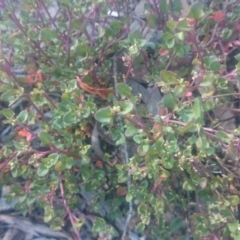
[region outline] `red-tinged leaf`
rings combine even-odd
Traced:
[[[185,96],[187,97],[191,97],[192,96],[192,92],[187,92]]]
[[[213,42],[211,45],[212,49],[215,50],[218,44],[218,42]]]
[[[96,95],[97,95],[102,98],[107,100],[108,99],[108,95],[110,94],[114,94],[114,93],[113,89],[96,89],[90,86],[85,83],[78,77],[77,78],[77,82],[78,82],[80,87],[85,91],[91,94]]]
[[[187,20],[189,25],[193,26],[194,25],[196,21],[192,18],[188,18]]]
[[[126,196],[127,194],[127,189],[123,187],[118,187],[117,190],[117,195],[120,196]]]
[[[18,132],[18,136],[21,136],[26,138],[26,141],[30,142],[32,137],[32,134],[29,132],[25,130],[21,130]]]
[[[162,49],[162,47],[159,51],[159,55],[162,56],[164,56],[169,55],[169,51],[165,49]]]
[[[236,31],[237,29],[240,33],[240,24],[239,24],[236,26]]]
[[[161,124],[155,123],[151,131],[153,134],[154,139],[155,139],[159,138],[162,134],[162,126],[160,125]]]
[[[103,162],[99,160],[95,163],[95,165],[97,168],[101,168],[102,170],[103,166]]]
[[[168,113],[168,109],[165,107],[160,107],[158,111],[158,114],[161,116],[166,116]]]
[[[30,70],[29,69],[28,74],[25,78],[25,82],[29,84],[32,84],[37,82],[41,82],[43,81],[43,77],[42,73],[38,72],[37,72],[34,70]]]
[[[238,40],[236,40],[232,43],[234,43],[234,46],[240,46],[240,41]]]
[[[208,18],[213,19],[216,20],[214,21],[221,22],[226,16],[226,14],[220,11],[218,12],[213,13],[213,15]]]

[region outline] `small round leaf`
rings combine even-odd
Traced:
[[[112,116],[110,107],[106,107],[106,108],[99,109],[96,113],[95,115],[95,119],[99,122],[104,123],[111,123],[111,120]]]

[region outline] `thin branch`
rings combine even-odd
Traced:
[[[47,60],[48,58],[48,60],[50,64],[51,65],[49,66],[54,65],[50,58],[49,57],[46,53],[40,46],[40,45],[35,42],[35,41],[30,38],[28,34],[25,30],[21,24],[19,20],[16,16],[14,12],[13,11],[10,15],[9,13],[9,18],[14,22],[20,31],[24,34],[27,39],[29,39],[30,42],[33,46],[34,47],[40,51]]]
[[[196,24],[195,22],[195,26],[194,26],[191,38],[193,44],[197,52],[198,57],[200,61],[201,70],[204,70],[205,69],[204,64],[203,58],[201,52],[200,47],[199,49],[199,44],[197,40],[197,35]]]
[[[63,200],[64,205],[68,215],[73,228],[75,234],[77,238],[77,240],[82,240],[82,239],[78,230],[76,229],[75,224],[74,217],[67,203],[67,201],[65,195],[64,189],[62,181],[63,181],[61,174],[59,177],[60,181],[60,186],[61,196]]]
[[[203,127],[203,129],[205,132],[206,136],[207,136],[217,141],[222,143],[223,144],[225,143],[215,135],[217,132],[218,131],[210,128]],[[185,126],[188,124],[186,123],[175,120],[172,120],[168,119],[167,122],[169,123],[173,123],[178,125]]]
[[[6,160],[2,163],[0,163],[0,171],[2,171],[8,164],[17,154],[17,152],[14,153]]]
[[[69,67],[70,63],[70,57],[71,43],[70,45],[71,37],[70,39],[72,24],[72,14],[68,6],[67,10],[69,21],[67,31],[67,40],[66,44],[67,60],[67,64]]]
[[[129,210],[128,214],[123,231],[122,238],[120,239],[124,240],[126,237],[128,229],[131,219],[133,215],[133,200],[130,200],[129,203]],[[115,54],[113,58],[113,65],[114,83],[115,92],[116,94],[116,98],[119,98],[119,95],[116,87],[117,85],[118,80],[117,61],[117,55]],[[124,152],[125,163],[127,164],[129,163],[129,159],[127,143],[126,140],[121,150]],[[127,180],[127,186],[128,192],[130,191],[131,183],[131,175],[128,171]],[[123,120],[121,116],[118,116],[118,120],[121,126],[123,126]]]
[[[63,40],[64,40],[64,36],[63,35],[56,24],[54,20],[49,12],[48,7],[46,6],[44,1],[42,0],[40,0],[41,3],[45,11],[48,16],[50,21],[53,25],[58,33],[60,38]]]

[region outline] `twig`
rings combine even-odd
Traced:
[[[207,47],[214,41],[217,29],[219,25],[219,23],[217,23],[214,28],[212,33],[211,38],[205,46],[205,49]]]
[[[16,13],[12,12],[9,15],[9,19],[10,19],[15,23],[17,27],[25,36],[33,46],[34,48],[39,50],[43,55],[47,60],[48,58],[49,63],[46,63],[51,66],[54,65],[54,64],[46,53],[40,46],[40,45],[36,43],[37,42],[31,39],[26,31],[21,24],[19,20],[15,14]]]
[[[210,128],[203,127],[203,129],[205,132],[206,136],[210,137],[210,138],[222,143],[223,144],[225,143],[215,135],[217,132],[218,131]],[[167,119],[169,120],[166,121],[169,123],[177,124],[178,125],[185,126],[188,124],[180,121]]]
[[[122,240],[124,240],[127,234],[128,228],[129,225],[133,214],[133,202],[131,199],[129,202],[129,210],[128,214],[123,231],[122,238]],[[118,78],[117,79],[118,74],[117,69],[117,55],[115,54],[113,58],[113,71],[114,81],[114,85],[116,96],[117,99],[119,96],[116,86],[117,86]],[[129,162],[129,157],[128,153],[127,142],[125,141],[124,145],[122,148],[122,153],[124,150],[124,154],[125,162],[127,165]],[[131,175],[128,171],[127,180],[127,187],[128,191],[130,191],[131,183]],[[123,126],[123,120],[121,116],[118,116],[118,120],[121,126]]]
[[[67,203],[67,201],[65,197],[65,194],[62,181],[62,176],[60,175],[59,177],[60,181],[60,185],[61,197],[62,195],[64,205],[68,215],[74,231],[77,238],[77,240],[82,240],[82,239],[79,232],[75,227],[75,224],[74,217]]]
[[[192,31],[192,39],[191,39],[194,46],[197,52],[198,57],[200,61],[201,70],[204,70],[205,69],[204,64],[203,58],[201,53],[201,49],[199,48],[199,44],[197,40],[197,35],[196,24],[196,22]]]
[[[14,153],[6,160],[2,163],[0,163],[0,171],[2,171],[8,164],[17,154],[17,152]]]
[[[44,9],[44,10],[48,16],[51,23],[55,28],[58,33],[60,38],[63,40],[64,40],[64,36],[63,35],[56,24],[49,11],[47,6],[46,6],[44,1],[42,0],[38,1],[40,2]]]
[[[69,20],[67,32],[67,38],[66,47],[67,59],[67,63],[68,67],[70,64],[70,60],[71,62],[70,58],[71,46],[70,41],[71,43],[71,39],[70,35],[71,36],[72,20],[72,14],[68,6],[67,11]]]

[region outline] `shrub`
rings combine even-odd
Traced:
[[[148,239],[184,239],[188,236],[198,239],[240,238],[237,211],[239,205],[238,180],[239,130],[233,112],[238,112],[234,105],[238,98],[239,55],[237,55],[240,29],[239,16],[240,7],[234,2],[224,7],[215,0],[208,10],[202,8],[201,4],[196,3],[191,6],[188,17],[179,19],[178,11],[182,9],[178,0],[171,6],[162,1],[147,10],[145,28],[162,30],[161,43],[150,38],[148,42],[142,35],[144,28],[130,33],[130,15],[127,11],[128,18],[109,19],[109,5],[102,1],[97,1],[94,6],[90,1],[59,1],[57,6],[49,7],[50,1],[33,1],[24,0],[16,13],[12,4],[4,5],[4,1],[0,2],[4,10],[2,16],[5,31],[2,37],[1,74],[2,123],[1,136],[1,184],[11,185],[11,191],[7,196],[9,201],[18,199],[17,209],[25,215],[38,210],[42,211],[44,221],[56,230],[60,230],[68,218],[76,237],[80,238],[79,231],[86,221],[90,221],[94,232],[107,232],[118,238],[125,235],[128,230],[145,233]],[[142,103],[144,96],[133,94],[128,82],[134,78],[139,81],[136,69],[142,68],[142,79],[155,89],[161,89],[161,99],[157,114],[147,110],[154,104]],[[119,71],[119,60],[123,59],[124,71]],[[116,1],[116,9],[122,5]],[[120,219],[124,224],[116,223]],[[89,207],[85,209],[86,200]]]

